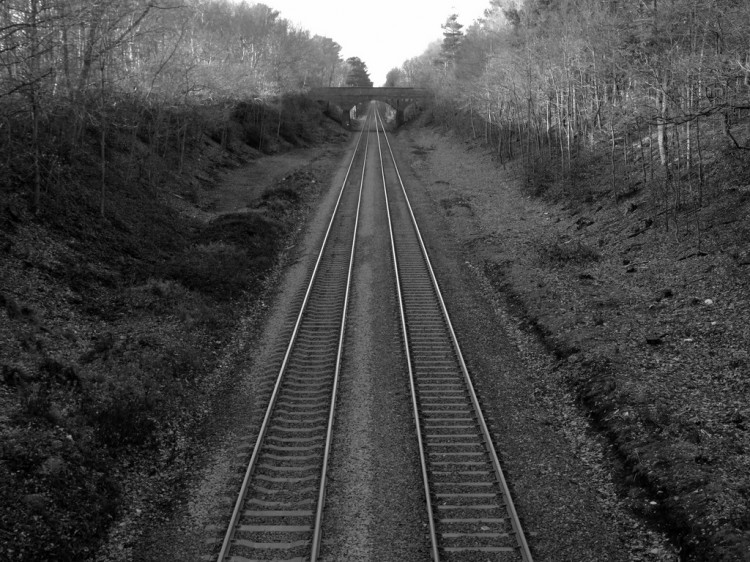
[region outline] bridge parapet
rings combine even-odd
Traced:
[[[426,101],[432,97],[428,90],[419,88],[383,87],[362,88],[358,87],[330,87],[328,88],[313,88],[308,91],[307,96],[315,100],[331,102],[343,106],[350,103],[349,107],[357,104],[374,100],[383,101],[395,107],[403,104],[405,106],[418,101]]]
[[[387,103],[396,109],[398,125],[404,122],[404,109],[414,103],[425,103],[433,97],[429,90],[418,88],[388,87],[373,87],[369,88],[357,87],[329,87],[327,88],[313,88],[308,91],[307,96],[312,99],[332,103],[337,105],[344,109],[344,113],[348,116],[348,109],[358,104],[375,100]]]

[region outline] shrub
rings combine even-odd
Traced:
[[[279,187],[274,189],[264,192],[261,198],[262,201],[275,200],[283,200],[291,202],[297,202],[300,197],[298,191],[288,187]]]
[[[72,561],[89,559],[94,551],[96,544],[114,518],[119,491],[114,481],[108,473],[108,457],[88,448],[85,440],[68,438],[62,430],[40,428],[36,426],[26,425],[5,430],[0,451],[0,502],[4,504],[3,532],[12,538],[12,555],[4,549],[3,554],[14,560],[43,560]]]
[[[101,384],[95,384],[90,388],[82,409],[95,430],[95,438],[103,445],[113,448],[128,446],[145,447],[153,442],[157,428],[155,407],[161,398],[161,393],[151,385],[147,385],[138,375],[140,369],[135,366],[130,366],[117,373],[110,373]]]
[[[256,212],[222,215],[207,225],[197,237],[196,244],[175,257],[167,264],[164,276],[179,282],[184,287],[221,300],[227,300],[236,297],[254,281],[264,274],[270,266],[284,233],[284,226],[281,222],[267,218]],[[282,189],[273,196],[277,200],[286,201],[293,200],[297,195],[292,190]]]
[[[553,241],[554,242],[540,243],[537,249],[541,259],[546,262],[561,265],[569,263],[581,264],[598,261],[601,257],[599,251],[579,241],[571,241],[567,242]]]
[[[213,332],[222,330],[231,326],[234,320],[233,311],[225,306],[210,306],[206,303],[199,300],[186,300],[179,303],[177,307],[177,317],[188,326],[191,331],[197,328],[203,328]]]
[[[169,280],[149,278],[145,285],[145,289],[155,296],[166,299],[177,299],[185,296],[185,289],[177,281]]]
[[[296,205],[300,198],[300,195],[298,191],[289,187],[282,186],[265,192],[261,197],[251,202],[250,206],[254,208],[265,212],[266,217],[275,217],[280,219],[284,219],[289,211]]]
[[[218,242],[196,245],[171,260],[167,267],[167,275],[176,280],[189,289],[213,296],[219,299],[228,299],[238,296],[247,286],[251,279],[252,269],[252,261],[247,252],[233,245]]]
[[[198,238],[198,244],[222,243],[242,248],[251,257],[271,257],[276,249],[276,245],[283,232],[282,224],[277,221],[264,217],[258,213],[239,213],[223,215],[211,222],[200,234]]]
[[[38,383],[34,383],[24,390],[22,397],[22,411],[25,416],[36,421],[42,420],[53,421],[51,417],[51,411],[52,403],[48,391]]]
[[[269,123],[274,122],[278,123],[278,112],[265,103],[261,100],[247,100],[237,104],[231,114],[231,119],[239,125],[242,132],[242,139],[247,145],[267,153],[272,152],[272,143],[270,143],[268,137]]]
[[[524,168],[524,179],[523,186],[526,193],[534,197],[540,197],[549,191],[556,181],[556,174],[551,161],[543,158],[538,158],[528,163]]]
[[[125,299],[129,306],[138,309],[145,309],[154,314],[160,314],[171,313],[181,303],[187,299],[191,298],[191,293],[177,281],[170,279],[163,279],[151,277],[141,284],[130,287],[125,293]]]

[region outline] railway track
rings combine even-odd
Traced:
[[[316,561],[319,555],[328,463],[332,440],[336,405],[362,195],[369,145],[376,143],[382,177],[403,338],[425,494],[432,560],[531,560],[531,556],[464,361],[382,123],[376,112],[370,112],[353,154],[284,355],[237,499],[218,554],[218,561],[249,562],[257,560]]]
[[[485,420],[453,328],[382,122],[378,120],[375,125],[384,132],[378,141],[402,327],[425,490],[433,560],[533,560],[511,497]]]
[[[328,459],[330,451],[352,273],[369,135],[360,134],[292,332],[244,478],[218,556],[218,561],[286,560],[293,561],[316,560],[319,551]],[[355,172],[361,167],[361,176]]]

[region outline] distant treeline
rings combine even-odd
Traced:
[[[255,99],[259,101],[317,86],[343,85],[351,68],[340,56],[341,47],[330,38],[310,34],[280,17],[279,12],[263,4],[218,0],[3,0],[0,4],[0,173],[11,180],[24,170],[33,170],[32,177],[22,177],[23,182],[33,183],[34,203],[39,208],[42,189],[58,163],[83,142],[87,133],[100,136],[103,171],[108,143],[107,130],[143,127],[139,114],[172,114],[197,103],[222,103],[229,99]],[[187,119],[163,134],[183,141],[191,132]]]
[[[469,133],[494,145],[501,160],[522,156],[530,163],[552,167],[559,176],[574,176],[582,157],[603,153],[611,164],[611,183],[616,196],[624,189],[620,174],[638,172],[631,180],[658,184],[660,196],[668,199],[667,208],[699,207],[706,188],[707,146],[737,151],[750,150],[749,110],[750,102],[750,3],[738,0],[644,0],[637,2],[586,0],[491,0],[483,18],[465,28],[453,15],[444,23],[444,40],[431,45],[424,54],[409,60],[389,74],[389,83],[433,88],[448,120],[459,114]]]

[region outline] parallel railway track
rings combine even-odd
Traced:
[[[219,561],[245,562],[255,560],[316,560],[321,538],[320,534],[326,482],[326,473],[330,451],[352,273],[353,268],[368,136],[360,135],[346,175],[294,326],[242,484],[218,556]],[[361,165],[362,173],[358,182],[352,172]],[[358,150],[364,141],[364,151]]]
[[[319,555],[326,486],[326,473],[332,438],[355,250],[365,170],[369,143],[376,143],[386,205],[404,345],[425,494],[432,560],[531,560],[531,556],[475,393],[381,120],[372,111],[359,138],[293,328],[218,556],[219,561],[247,562],[257,560],[316,561]]]
[[[427,506],[433,560],[533,560],[505,479],[486,423],[434,272],[382,122],[377,121],[384,134],[378,140],[402,326]]]

